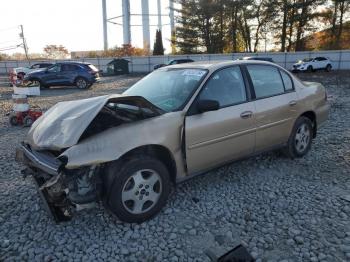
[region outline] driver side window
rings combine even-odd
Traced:
[[[206,84],[199,96],[199,100],[215,100],[219,102],[220,108],[244,102],[247,100],[245,87],[242,75],[239,66],[235,66],[233,67],[225,68],[213,74],[209,80]]]
[[[47,70],[52,73],[57,72],[59,72],[61,67],[60,65],[56,65],[52,67]]]

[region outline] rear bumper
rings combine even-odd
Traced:
[[[330,103],[328,102],[323,105],[324,106],[319,107],[316,111],[316,115],[317,127],[318,129],[323,126],[326,122],[329,116],[330,108]]]

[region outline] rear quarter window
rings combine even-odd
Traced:
[[[286,91],[290,91],[293,90],[293,83],[291,77],[285,72],[281,70],[280,71],[283,81],[284,85]]]
[[[90,69],[97,72],[98,70],[94,65],[90,64],[88,66],[89,70]]]

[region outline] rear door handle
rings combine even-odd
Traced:
[[[298,103],[294,100],[293,100],[289,102],[290,107],[291,106],[294,106]]]
[[[246,112],[242,112],[240,115],[241,118],[246,119],[251,117],[253,113],[252,111],[244,111]]]

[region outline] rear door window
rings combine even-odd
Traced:
[[[78,69],[79,67],[76,65],[67,64],[63,64],[61,68],[61,71],[74,71]]]
[[[264,65],[247,65],[247,68],[252,81],[255,93],[257,99],[261,98],[268,97],[284,93],[284,86],[279,71],[276,67]]]

